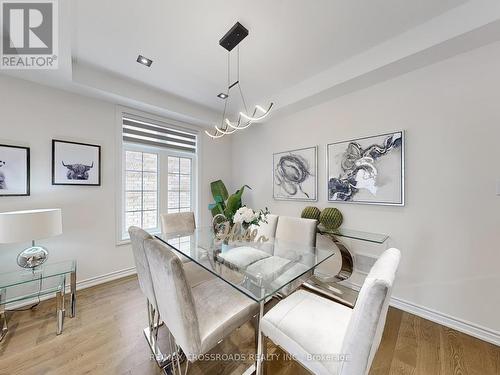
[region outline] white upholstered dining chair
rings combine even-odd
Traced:
[[[132,248],[140,289],[146,298],[148,315],[148,327],[144,329],[145,335],[159,365],[164,366],[171,356],[163,354],[157,343],[157,339],[160,322],[160,317],[158,313],[157,302],[152,280],[149,263],[145,251],[144,244],[146,240],[156,241],[152,236],[141,228],[132,226],[128,229],[130,237]],[[214,277],[212,274],[193,263],[188,263],[185,268],[186,278],[190,287],[194,287]]]
[[[279,216],[278,222],[276,228],[275,238],[294,243],[314,247],[316,243],[317,220],[312,219],[284,216]]]
[[[307,291],[299,290],[280,302],[262,318],[262,334],[292,355],[306,368],[316,375],[364,375],[368,373],[381,340],[396,272],[400,261],[400,251],[394,248],[385,251],[373,266],[360,291],[354,310]]]
[[[290,250],[290,245],[297,246],[314,247],[316,243],[316,235],[317,221],[313,219],[300,218],[285,216],[279,216],[276,227],[275,236],[277,241],[277,245],[271,257],[266,258],[252,264],[247,269],[250,274],[265,274],[269,272],[275,272],[271,268],[281,264],[286,268],[290,254],[285,253]],[[282,296],[287,296],[295,290],[312,275],[312,271],[285,286],[278,292]],[[309,268],[297,261],[281,278],[289,278],[288,274],[302,274],[302,269],[307,270]],[[280,240],[283,241],[284,246],[279,245]],[[282,281],[278,279],[274,281],[279,284]]]
[[[145,240],[145,246],[146,254],[150,265],[153,284],[159,311],[163,320],[168,327],[176,342],[186,355],[188,361],[193,362],[201,355],[206,353],[235,329],[244,324],[258,313],[258,305],[228,284],[217,278],[202,283],[193,287],[189,286],[185,269],[186,265],[169,248],[154,240]]]
[[[253,226],[252,229],[257,229],[257,239],[261,236],[265,236],[267,238],[274,238],[276,234],[276,230],[279,216],[277,215],[271,214],[267,214],[266,217],[266,221],[268,222],[262,222],[257,226]]]

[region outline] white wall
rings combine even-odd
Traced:
[[[336,205],[344,214],[346,228],[391,234],[393,242],[402,250],[402,262],[394,296],[412,303],[493,330],[500,331],[500,272],[500,197],[495,195],[496,183],[500,176],[499,160],[500,120],[499,90],[500,84],[500,44],[496,43],[366,89],[247,130],[233,139],[233,185],[249,184],[254,190],[245,196],[248,204],[257,207],[269,206],[272,212],[298,216],[307,203],[273,201],[272,196],[272,153],[319,144],[319,207],[333,206],[326,201],[325,150],[327,143],[402,129],[406,130],[407,143],[406,166],[406,207],[394,207],[340,204]]]
[[[50,249],[50,261],[73,259],[78,261],[78,280],[85,280],[134,267],[130,246],[116,246],[115,194],[120,189],[115,180],[115,154],[116,108],[114,104],[42,86],[25,81],[0,75],[0,144],[11,144],[31,147],[31,197],[0,197],[0,211],[5,211],[49,207],[60,207],[63,211],[63,235],[39,242]],[[51,186],[51,142],[53,138],[99,144],[102,146],[102,187]],[[228,139],[215,143],[206,141],[205,137],[201,136],[201,153],[198,160],[201,195],[199,210],[201,221],[206,226],[209,222],[208,204],[211,199],[208,187],[209,182],[217,178],[229,179],[231,174],[230,145]],[[16,269],[16,255],[26,244],[0,245],[0,273]]]

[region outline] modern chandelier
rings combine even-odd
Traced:
[[[232,134],[239,130],[246,129],[254,123],[264,120],[268,115],[273,106],[272,101],[266,108],[256,104],[252,112],[249,111],[240,82],[239,73],[239,44],[248,34],[248,30],[238,22],[220,39],[219,44],[228,51],[227,76],[227,91],[217,96],[225,101],[221,120],[220,124],[214,126],[215,130],[211,133],[208,131],[204,131],[208,136],[214,139],[223,137],[223,136]],[[236,120],[231,121],[226,115],[231,97],[230,92],[232,88],[235,93],[240,96],[243,107],[239,113]],[[236,81],[231,84],[230,54],[233,47],[237,47],[237,58]]]

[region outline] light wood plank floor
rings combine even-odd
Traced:
[[[150,360],[150,353],[141,330],[146,326],[146,306],[135,277],[129,277],[78,292],[78,305],[77,318],[71,319],[67,318],[63,335],[55,336],[55,300],[43,301],[35,311],[9,313],[9,334],[0,345],[0,375],[83,374],[161,374],[154,362]],[[405,374],[419,375],[448,374],[500,375],[500,348],[404,312],[390,308],[383,339],[371,370],[370,375]],[[233,333],[230,337],[213,349],[211,353],[242,353],[249,354],[254,352],[254,339],[252,325],[248,324]],[[189,374],[237,374],[247,367],[248,362],[220,361],[204,361],[190,365]],[[268,374],[289,375],[308,374],[301,366],[290,360],[285,360],[282,352],[269,343],[269,353],[281,354],[280,359],[267,363]]]

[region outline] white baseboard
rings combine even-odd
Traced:
[[[131,267],[125,269],[116,271],[106,274],[99,276],[93,277],[85,280],[77,281],[77,290],[85,289],[94,286],[115,280],[121,278],[136,274],[136,267]]]
[[[94,277],[83,280],[77,281],[76,285],[76,289],[80,290],[108,282],[125,277],[136,274],[136,270],[134,266],[126,269],[115,271],[99,276]],[[35,304],[38,300],[37,298],[32,298],[34,299],[25,300],[9,304],[7,304],[6,310],[13,310],[22,308],[31,305]],[[50,300],[48,299],[54,298],[54,294],[48,294],[40,297],[40,301]],[[69,293],[69,286],[67,286],[66,292]]]
[[[390,305],[401,310],[442,325],[451,328],[495,345],[500,346],[500,332],[448,315],[429,308],[424,307],[393,296],[391,299]],[[352,283],[348,280],[343,282],[343,284],[354,289],[359,291],[360,285]]]

